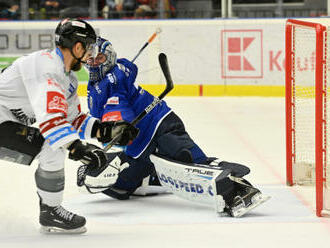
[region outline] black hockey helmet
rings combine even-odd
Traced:
[[[95,31],[91,25],[86,22],[82,20],[76,19],[71,19],[67,18],[67,19],[62,20],[58,25],[55,31],[55,42],[56,46],[59,46],[71,49],[77,42],[81,42],[83,44],[84,48],[88,47],[88,45],[93,44],[96,42],[96,36],[97,38]]]

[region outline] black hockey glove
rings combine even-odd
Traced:
[[[113,138],[120,134],[121,134],[116,144],[123,146],[127,145],[135,139],[139,132],[139,129],[135,127],[129,123],[125,121],[121,120],[122,121],[99,122],[95,122],[95,123],[92,129],[92,137],[96,137],[97,138],[99,142],[106,143],[110,142]]]
[[[107,163],[107,159],[106,155],[103,150],[102,150],[98,147],[92,144],[87,143],[83,144],[80,140],[76,140],[68,147],[69,153],[69,159],[75,160],[76,161],[80,161],[87,165],[91,169],[97,169],[103,167],[108,164]]]

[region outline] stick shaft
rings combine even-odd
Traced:
[[[135,56],[132,60],[131,62],[134,62],[145,48],[154,40],[158,33],[159,35],[160,31],[161,30],[156,30],[149,38],[148,40],[142,47]]]

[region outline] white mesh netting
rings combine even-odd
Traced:
[[[293,73],[294,77],[293,94],[294,109],[293,114],[293,126],[295,131],[293,137],[293,150],[295,157],[293,167],[293,178],[295,183],[300,184],[311,184],[315,182],[315,174],[313,168],[315,168],[315,48],[316,34],[314,29],[307,28],[298,26],[294,26],[293,37],[293,43],[292,43],[294,52],[293,63]]]

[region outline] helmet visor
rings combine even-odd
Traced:
[[[97,47],[96,43],[91,43],[93,44],[87,44],[85,49],[85,53],[82,59],[81,58],[81,62],[86,63],[87,63],[88,59],[91,57],[95,56],[95,55],[97,52]]]
[[[87,44],[86,47],[86,55],[87,53],[89,58],[91,56],[95,57],[96,56],[98,52],[97,45],[96,43],[90,43],[92,44]]]

